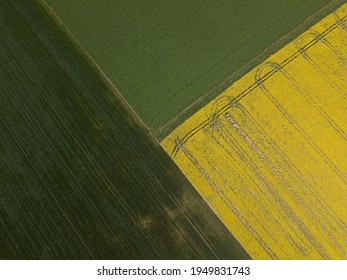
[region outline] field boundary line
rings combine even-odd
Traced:
[[[321,20],[337,9],[346,2],[343,0],[334,0],[315,13],[309,16],[301,23],[292,30],[273,43],[264,50],[249,61],[240,68],[229,75],[223,80],[190,105],[185,108],[172,119],[152,133],[161,141],[162,141],[187,120],[222,93],[234,83],[240,79],[271,56],[277,52],[303,33],[316,24]]]
[[[51,7],[45,0],[38,0],[39,4],[43,10],[45,10],[52,21],[58,25],[58,31],[65,33],[67,35],[65,39],[74,46],[79,53],[83,56],[90,67],[92,67],[96,74],[101,78],[114,94],[114,97],[123,105],[128,116],[125,118],[129,121],[130,120],[142,129],[148,134],[150,135],[151,141],[159,145],[159,143],[157,139],[149,128],[142,120],[136,112],[127,101],[120,92],[103,71],[78,40],[71,32]],[[131,116],[131,118],[128,117]]]
[[[256,81],[249,86],[235,97],[227,104],[216,110],[216,114],[219,116],[225,112],[258,87],[258,83]],[[306,51],[318,43],[318,41],[315,36],[310,42],[303,46],[285,60],[278,64],[281,68],[287,65],[293,61],[301,55],[302,50]],[[179,140],[179,144],[184,144],[192,137],[202,129],[208,125],[214,117],[210,117],[205,120],[198,125],[193,128],[185,135]],[[323,38],[332,32],[341,25],[337,21],[332,25],[319,34]],[[277,68],[273,68],[270,70],[260,78],[263,83],[265,81],[275,74],[278,70]],[[172,153],[173,156],[178,148],[179,150],[179,145],[176,146]],[[344,21],[347,19],[347,15],[340,19]],[[261,67],[261,63],[259,66]],[[202,110],[203,108],[199,109]]]

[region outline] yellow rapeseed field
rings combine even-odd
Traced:
[[[163,141],[162,145],[225,224],[254,259],[347,259],[347,253],[347,105],[347,3],[328,16],[232,85],[222,94],[190,118]]]

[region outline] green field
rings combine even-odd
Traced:
[[[111,87],[84,54],[41,7],[39,1],[15,0],[1,0],[0,5],[0,155],[0,259],[149,259],[223,258],[227,259],[250,258],[247,254],[198,194],[121,98],[117,91]],[[123,63],[114,59],[112,66]]]
[[[209,93],[205,103],[223,90],[223,86],[215,87],[227,78],[228,85],[251,69],[254,64],[282,46],[304,29],[316,22],[329,12],[334,5],[343,1],[319,0],[262,0],[258,1],[232,0],[215,1],[211,0],[185,0],[167,1],[159,0],[145,1],[123,0],[84,0],[82,5],[81,0],[46,0],[62,21],[104,72],[150,129],[160,138],[164,136],[196,109],[200,107],[193,105],[197,100]],[[178,116],[184,109],[192,105],[183,115]],[[283,39],[271,48],[267,48],[281,38]],[[284,38],[287,33],[295,30]],[[323,9],[327,4],[331,5]]]

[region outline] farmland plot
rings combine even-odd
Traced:
[[[235,0],[177,0],[173,1],[161,0],[142,1],[126,0],[83,0],[83,4],[78,0],[46,0],[54,12],[96,62],[148,127],[161,139],[175,128],[210,99],[226,88],[220,83],[226,79],[227,86],[253,68],[255,61],[262,61],[277,49],[287,43],[300,30],[299,34],[327,14],[330,9],[342,1],[332,0],[259,0],[255,1]]]
[[[121,98],[119,94],[105,79],[91,62],[46,10],[42,9],[41,1],[13,0],[1,0],[0,5],[0,213],[0,259],[127,259],[250,258],[198,194]]]
[[[260,259],[347,259],[347,253],[347,118],[347,3],[317,24],[231,86],[221,95],[185,122],[163,141],[162,145],[253,258]]]

